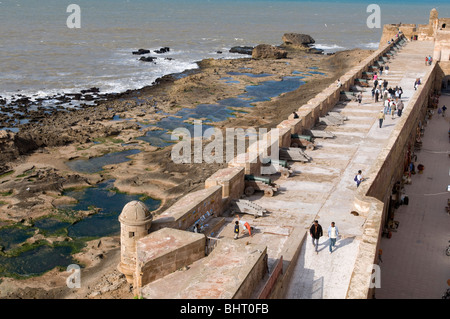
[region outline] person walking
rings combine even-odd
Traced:
[[[442,116],[445,117],[445,112],[447,108],[445,105],[443,105],[442,110]]]
[[[235,240],[238,239],[239,233],[239,221],[237,221],[235,222],[234,231],[234,238]]]
[[[316,253],[318,254],[318,246],[320,237],[323,236],[323,233],[321,225],[318,222],[318,220],[315,220],[313,225],[311,226],[310,230],[310,234],[312,239],[312,243],[315,248]]]
[[[362,97],[363,97],[361,92],[359,92],[359,94],[357,96],[358,104],[360,105],[362,101]]]
[[[399,96],[399,98],[400,100],[403,93],[403,91],[401,87],[399,87],[398,94]]]
[[[396,118],[395,117],[396,108],[396,104],[395,104],[394,100],[391,100],[390,104],[391,118],[392,119]]]
[[[379,121],[379,126],[381,129],[383,122],[383,121],[385,118],[384,110],[381,110],[378,117]]]
[[[328,236],[330,240],[329,249],[330,254],[332,253],[333,249],[335,246],[338,235],[339,237],[339,232],[337,227],[335,226],[335,222],[331,222],[331,224],[328,229]]]
[[[357,187],[359,187],[359,186],[364,179],[362,176],[362,171],[360,170],[358,170],[358,172],[354,179],[354,180],[356,183]]]
[[[403,101],[402,100],[398,100],[400,101],[397,104],[397,114],[400,118],[404,107]]]
[[[378,80],[375,80],[373,84],[374,84],[374,88],[376,88],[378,85]]]
[[[390,100],[388,99],[387,98],[384,102],[384,111],[383,109],[384,114],[388,114],[389,112],[389,108]]]
[[[389,93],[387,89],[385,88],[384,87],[383,96],[383,102],[384,104],[387,98],[388,100]]]

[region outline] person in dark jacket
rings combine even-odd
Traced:
[[[313,245],[315,248],[316,253],[318,253],[318,246],[320,237],[323,236],[323,233],[321,225],[319,224],[317,220],[315,220],[313,225],[311,226],[310,230],[310,234],[312,238],[312,241]]]
[[[234,239],[238,239],[239,233],[239,221],[237,221],[235,222],[234,231]]]

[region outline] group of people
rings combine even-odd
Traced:
[[[425,57],[425,65],[431,65],[433,60],[430,54],[429,56]]]
[[[392,119],[394,119],[396,114],[401,117],[404,107],[402,99],[403,89],[397,86],[395,88],[389,87],[388,89],[388,82],[385,78],[382,82],[382,80],[378,78],[377,72],[375,72],[373,78],[374,83],[372,90],[372,97],[377,104],[381,98],[384,108],[380,112],[378,116],[379,122],[379,126],[381,129],[384,119],[385,121],[385,115],[390,114]],[[380,67],[380,75],[382,71]]]
[[[310,228],[310,235],[312,239],[312,243],[315,249],[315,251],[318,255],[319,249],[318,251],[319,240],[323,235],[323,231],[322,227],[318,222],[318,220],[315,220],[313,224]],[[330,255],[333,251],[333,249],[339,236],[339,231],[335,224],[335,222],[331,222],[331,224],[328,228],[329,245],[329,249]]]
[[[372,99],[373,97],[375,102],[379,102],[380,98],[381,98],[383,103],[385,103],[385,100],[389,98],[390,99],[401,99],[403,93],[403,89],[400,87],[396,86],[395,88],[389,87],[389,89],[387,88],[388,84],[388,83],[385,79],[382,84],[378,84],[377,80],[374,81],[374,86],[372,89]]]

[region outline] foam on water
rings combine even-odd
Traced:
[[[66,27],[67,4],[57,0],[46,0],[45,4],[32,0],[0,2],[0,55],[0,95],[7,98],[17,94],[44,96],[65,93],[73,93],[92,87],[99,87],[102,93],[115,93],[151,85],[158,77],[198,67],[196,62],[206,58],[239,58],[245,56],[227,52],[232,46],[254,46],[261,43],[279,45],[284,32],[295,32],[309,34],[316,40],[316,48],[323,49],[327,52],[354,48],[377,49],[382,29],[369,29],[366,24],[367,16],[367,4],[354,0],[339,1],[323,0],[318,1],[294,0],[230,0],[218,1],[196,0],[191,1],[177,0],[168,1],[146,0],[77,0],[82,12],[80,29],[70,29]],[[382,1],[382,24],[397,22],[400,11],[403,23],[427,23],[430,5],[419,1]],[[150,55],[158,57],[156,64],[143,62],[131,52],[140,48],[152,50]],[[450,3],[436,0],[435,5],[441,16],[448,16]],[[164,46],[170,47],[170,52],[162,54],[152,52]],[[174,59],[169,62],[165,57]]]

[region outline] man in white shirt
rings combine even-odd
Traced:
[[[336,227],[334,222],[331,222],[331,226],[329,226],[328,231],[328,236],[330,240],[330,242],[329,249],[331,255],[333,248],[335,245],[338,235],[339,237],[339,232],[337,227]]]

